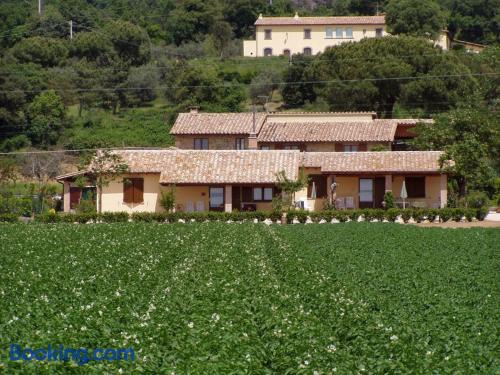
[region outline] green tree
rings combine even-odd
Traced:
[[[20,64],[34,63],[42,66],[43,67],[51,67],[61,65],[65,62],[68,55],[68,49],[65,42],[59,39],[42,37],[35,37],[24,39],[15,45],[10,51]]]
[[[437,38],[445,26],[446,22],[445,14],[439,5],[433,0],[421,0],[417,1],[409,0],[390,0],[385,8],[386,12],[386,20],[390,33],[395,34],[404,34],[418,36],[428,38]]]
[[[294,66],[289,68],[288,75],[292,75],[291,81],[315,81],[323,83],[309,84],[298,84],[290,86],[290,92],[283,91],[284,102],[289,104],[289,98],[301,98],[307,90],[302,89],[296,92],[293,86],[311,86],[316,96],[329,104],[331,110],[375,110],[383,117],[391,117],[395,107],[404,107],[409,113],[418,110],[425,115],[431,115],[436,109],[445,110],[455,107],[460,101],[466,100],[465,93],[469,96],[478,90],[477,80],[471,76],[471,70],[453,54],[444,53],[426,39],[404,36],[394,38],[377,38],[365,39],[356,43],[347,43],[327,49],[324,53],[313,58],[312,62],[303,67],[303,73],[293,75]]]
[[[214,45],[215,49],[219,52],[219,57],[221,58],[225,56],[228,48],[233,37],[233,32],[231,26],[228,22],[224,21],[218,21],[213,24],[211,31],[214,41]]]
[[[299,55],[293,55],[291,65],[284,74],[284,84],[281,91],[286,107],[294,108],[302,106],[308,102],[312,102],[316,100],[316,93],[314,89],[314,85],[310,83],[301,83],[313,80],[314,73],[311,74],[309,67],[310,63],[313,61],[313,57],[297,54]]]
[[[460,196],[464,196],[468,189],[485,191],[492,189],[494,175],[500,174],[500,120],[498,114],[477,103],[475,108],[463,107],[435,117],[435,124],[420,124],[417,128],[418,135],[412,142],[413,148],[421,150],[441,150],[445,151],[444,161],[450,159],[454,161],[453,165],[444,164],[443,168],[447,171],[452,172],[458,183]]]
[[[65,123],[65,108],[61,99],[53,89],[38,95],[28,107],[27,112],[27,124],[26,133],[30,138],[34,145],[38,145],[45,148],[57,141]]]

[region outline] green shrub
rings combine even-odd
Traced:
[[[169,190],[161,193],[160,204],[165,210],[165,211],[170,212],[175,208],[175,185],[174,185],[169,188]]]
[[[98,219],[99,219],[106,223],[125,222],[127,222],[129,218],[129,214],[126,212],[104,212],[99,215]]]
[[[414,211],[411,209],[404,209],[400,211],[401,215],[401,216],[404,222],[404,223],[408,223],[411,217],[412,218],[414,214]]]
[[[451,215],[452,219],[457,222],[460,222],[465,215],[465,209],[459,208],[455,208],[457,209],[452,210]]]
[[[392,192],[391,191],[387,191],[384,195],[385,208],[388,209],[394,208],[394,196]]]
[[[415,209],[413,210],[413,214],[412,216],[414,220],[418,223],[419,223],[423,222],[428,215],[428,211],[425,209]]]
[[[386,217],[388,221],[395,222],[401,212],[401,210],[397,208],[391,208],[387,210],[386,213],[385,217]]]
[[[453,208],[444,208],[439,211],[440,222],[446,222],[450,220],[452,218],[453,214]]]
[[[489,199],[487,195],[483,192],[474,191],[469,193],[466,198],[467,206],[467,207],[476,209],[487,208],[489,204]]]
[[[19,221],[19,220],[18,216],[15,214],[11,214],[5,213],[7,214],[0,214],[0,224],[1,222],[14,223]]]
[[[477,214],[477,210],[475,209],[469,208],[464,210],[464,215],[467,221],[470,222],[475,218]]]
[[[82,199],[78,205],[76,205],[75,209],[76,213],[92,213],[96,212],[96,206],[94,201],[86,199]]]
[[[439,213],[440,209],[428,209],[427,212],[427,218],[430,222],[434,222],[435,220],[439,215]]]

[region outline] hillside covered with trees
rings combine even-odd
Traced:
[[[482,149],[474,155],[490,177],[498,173],[498,88],[500,0],[422,0],[417,3],[407,0],[370,1],[350,0],[177,0],[45,0],[43,12],[39,14],[37,1],[3,0],[0,7],[0,153],[26,149],[75,149],[124,146],[168,146],[173,143],[167,131],[178,113],[196,105],[204,111],[249,111],[253,103],[263,104],[263,96],[267,97],[267,109],[290,110],[377,111],[380,117],[443,117],[470,114],[475,121],[488,121],[492,128],[478,136],[475,127],[464,128],[454,133],[449,129],[440,129],[455,134],[452,143],[467,140],[467,148]],[[371,15],[385,11],[390,33],[398,36],[344,44],[312,57],[295,55],[291,58],[277,57],[256,60],[241,57],[242,40],[253,36],[253,24],[259,14],[291,16],[296,10],[302,15]],[[482,54],[468,54],[461,50],[444,52],[428,40],[445,28],[456,38],[489,45]],[[447,144],[440,139],[434,143],[415,143],[418,148],[446,148]],[[493,180],[489,177],[478,182],[478,187],[492,189]],[[439,139],[441,134],[424,134],[421,139]]]

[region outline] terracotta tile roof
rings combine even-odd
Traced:
[[[174,125],[171,130],[171,134],[177,135],[182,134],[204,134],[208,135],[213,134],[251,134],[253,127],[253,113],[180,113],[177,118]],[[258,132],[266,116],[264,113],[256,113],[256,131]]]
[[[341,173],[435,173],[439,172],[439,162],[442,152],[436,151],[389,151],[383,152],[320,152],[304,153],[303,163],[305,167],[320,167],[322,172]]]
[[[256,26],[268,26],[291,25],[385,25],[385,16],[347,16],[345,17],[263,17],[258,19],[255,23]]]
[[[278,123],[265,123],[258,137],[258,142],[338,142],[353,141],[366,142],[373,141],[388,142],[393,141],[397,126],[396,122],[385,120],[376,120],[372,121],[340,122],[300,122]]]
[[[289,178],[297,179],[301,158],[299,151],[257,151],[215,150],[211,151],[185,150],[125,150],[127,151],[114,151],[120,155],[129,167],[131,173],[160,173],[160,184],[212,184],[235,183],[267,183],[274,184],[276,180],[276,173],[284,170]]]

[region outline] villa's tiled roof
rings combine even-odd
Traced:
[[[204,134],[208,135],[239,134],[251,134],[253,129],[253,113],[180,113],[170,133],[174,135],[179,134]],[[266,116],[262,113],[256,113],[256,132],[258,133],[263,122]]]
[[[303,164],[306,167],[320,167],[322,172],[337,173],[437,173],[439,170],[439,162],[442,152],[434,151],[389,151],[387,152],[309,152],[304,153]]]
[[[160,184],[213,184],[236,183],[276,183],[276,173],[284,170],[289,178],[297,179],[301,158],[299,151],[257,151],[215,150],[211,151],[185,150],[172,150],[132,150],[116,151],[128,166],[131,173],[160,173]]]
[[[390,120],[375,120],[371,121],[341,122],[305,122],[273,123],[265,122],[258,137],[258,142],[371,142],[388,142],[393,141],[397,126],[397,122]]]
[[[291,25],[385,25],[385,16],[346,16],[344,17],[263,17],[258,19],[255,23],[256,26],[268,26]]]

